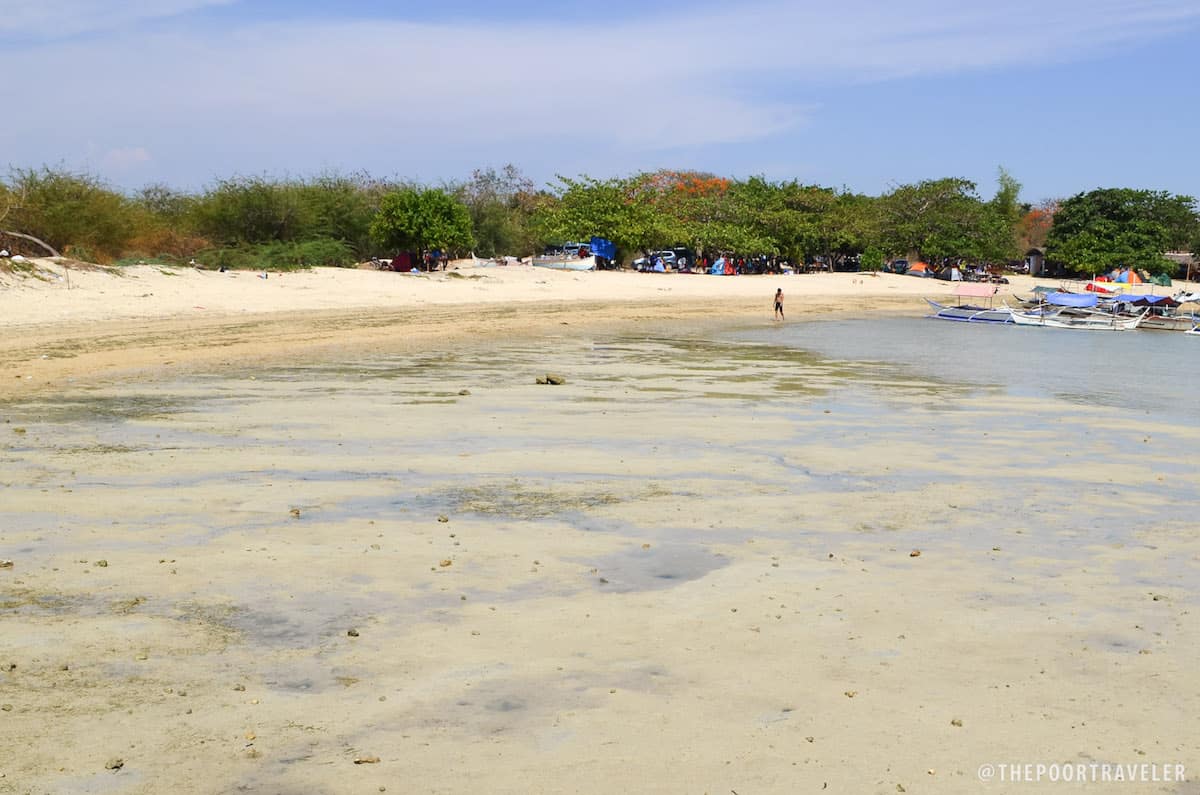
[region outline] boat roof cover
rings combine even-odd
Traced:
[[[1179,306],[1179,302],[1171,297],[1163,295],[1159,296],[1145,294],[1143,295],[1129,295],[1127,294],[1114,299],[1115,302],[1139,306],[1159,306],[1174,307]]]
[[[991,284],[979,283],[959,283],[955,288],[954,295],[961,297],[991,297],[996,293],[997,287]]]
[[[1093,307],[1097,305],[1099,298],[1094,294],[1080,294],[1058,292],[1047,294],[1045,298],[1046,302],[1053,305],[1067,307]]]

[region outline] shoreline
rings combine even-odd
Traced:
[[[102,269],[74,270],[48,260],[38,260],[39,275],[0,277],[0,399],[12,399],[113,377],[155,377],[157,373],[220,368],[235,360],[242,364],[285,362],[312,355],[390,353],[454,346],[483,339],[535,338],[580,329],[632,329],[711,320],[770,322],[774,290],[783,288],[789,323],[836,317],[925,314],[924,296],[949,298],[953,283],[895,275],[850,273],[728,277],[620,272],[566,272],[526,266],[467,268],[418,276],[363,270],[326,268],[270,274],[265,280],[252,273],[136,266],[117,272]],[[1061,281],[1017,276],[1001,287],[995,301]]]

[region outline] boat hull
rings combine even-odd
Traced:
[[[590,271],[595,270],[597,266],[596,259],[594,256],[583,258],[554,258],[550,259],[534,258],[533,266],[560,270],[583,271]]]
[[[967,305],[949,306],[938,303],[929,299],[925,299],[933,310],[933,314],[927,316],[931,318],[961,322],[998,323],[1008,324],[1013,322],[1011,315],[1006,309],[994,309]]]
[[[1169,331],[1179,331],[1188,332],[1197,325],[1197,320],[1190,316],[1168,316],[1148,315],[1137,328],[1142,329]]]
[[[1070,314],[1063,312],[1051,312],[1029,313],[1011,309],[1009,311],[1015,324],[1019,326],[1031,326],[1078,330],[1101,331],[1124,331],[1136,329],[1145,317],[1145,313],[1134,317],[1117,316],[1104,313],[1086,314]]]

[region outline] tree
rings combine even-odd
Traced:
[[[421,253],[434,249],[465,251],[474,245],[470,216],[466,207],[460,202],[441,190],[408,188],[392,192],[383,197],[379,210],[370,226],[371,237],[380,245],[392,250],[411,250]]]
[[[537,207],[534,221],[541,237],[546,240],[585,240],[594,235],[613,241],[622,253],[673,244],[680,228],[655,205],[653,191],[647,189],[644,174],[630,178],[599,180],[586,176],[575,179],[558,176],[558,186],[554,194],[542,198]]]
[[[817,219],[817,232],[818,252],[833,268],[846,258],[858,254],[863,255],[862,266],[867,269],[867,260],[878,258],[880,269],[885,258],[881,243],[880,212],[879,200],[865,195],[843,192],[838,194],[832,206]],[[866,254],[869,249],[872,256],[867,259]]]
[[[1044,248],[1048,235],[1053,223],[1054,214],[1058,211],[1059,202],[1056,198],[1044,201],[1037,206],[1027,205],[1022,206],[1022,214],[1018,227],[1018,236],[1019,246],[1022,251],[1026,251],[1032,248]]]
[[[1196,202],[1192,197],[1157,191],[1126,189],[1099,189],[1064,200],[1059,208],[1047,239],[1047,256],[1060,262],[1072,270],[1083,273],[1101,273],[1120,267],[1130,267],[1156,274],[1173,272],[1176,265],[1161,255],[1168,250],[1182,250],[1191,244],[1200,233]]]
[[[499,172],[492,168],[474,170],[470,180],[455,189],[454,194],[467,208],[471,217],[478,253],[488,257],[512,253],[524,254],[533,251],[539,242],[531,224],[531,216],[535,207],[536,193],[533,183],[510,163]]]
[[[981,259],[991,262],[1002,262],[1018,259],[1023,252],[1019,238],[1022,216],[1022,208],[1019,202],[1021,186],[1002,166],[998,172],[998,188],[996,194],[984,209],[981,231],[983,235],[978,253]]]
[[[943,178],[898,187],[879,199],[881,240],[884,249],[891,255],[915,254],[920,258],[937,262],[956,257],[980,258],[984,252],[987,235],[985,211],[975,192],[975,183],[962,178]]]

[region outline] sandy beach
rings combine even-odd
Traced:
[[[774,290],[784,288],[789,320],[872,312],[919,314],[927,309],[920,297],[948,297],[954,288],[947,282],[893,275],[825,274],[767,277],[718,277],[610,272],[576,273],[529,267],[462,267],[453,271],[416,275],[332,268],[269,274],[265,280],[253,272],[224,272],[139,266],[117,269],[69,268],[49,260],[36,260],[37,275],[0,273],[0,396],[15,396],[110,372],[150,372],[236,361],[273,361],[321,349],[360,350],[410,350],[480,338],[547,333],[562,324],[672,323],[689,319],[770,317]],[[1027,295],[1036,283],[1058,285],[1057,281],[1013,276],[996,297]]]
[[[952,284],[901,276],[845,274],[728,278],[480,267],[423,276],[327,269],[271,275],[184,270],[71,271],[46,263],[41,278],[0,278],[0,483],[4,485],[0,580],[0,793],[398,792],[947,793],[1079,788],[1075,785],[981,780],[987,764],[1157,765],[1159,780],[1096,785],[1103,791],[1194,793],[1200,764],[1195,667],[1200,540],[1186,508],[1200,492],[1200,474],[1179,455],[1200,443],[1200,427],[1176,419],[998,391],[724,336],[726,327],[770,334],[773,292],[782,287],[789,320],[924,315],[923,297],[949,296]],[[1029,293],[1036,281],[1015,276],[1000,296]],[[535,385],[543,373],[564,373],[564,386]]]

